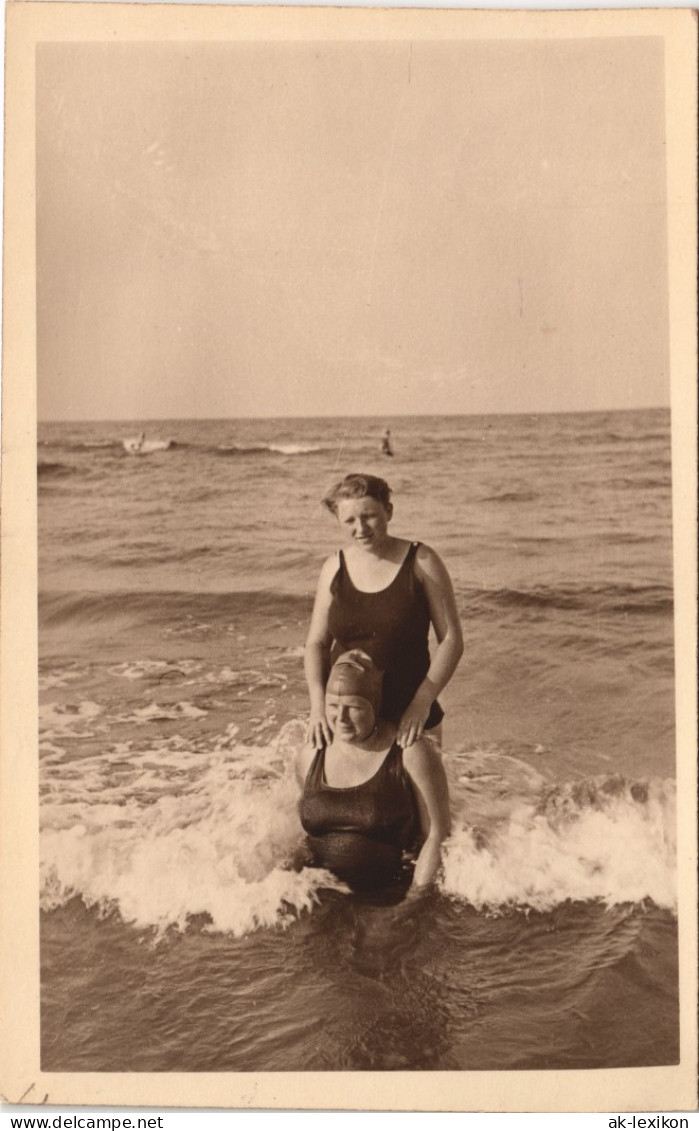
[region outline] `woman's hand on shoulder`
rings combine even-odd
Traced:
[[[429,716],[434,697],[430,690],[419,689],[404,712],[398,724],[396,736],[398,744],[405,750],[411,747],[423,737],[425,724]]]
[[[309,747],[315,751],[319,750],[324,746],[328,746],[332,741],[333,733],[325,713],[324,708],[320,708],[315,709],[311,709],[307,731],[306,738]]]

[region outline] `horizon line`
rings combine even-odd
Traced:
[[[580,409],[545,409],[512,411],[429,413],[412,413],[380,414],[375,413],[329,414],[325,413],[282,415],[269,414],[264,416],[248,415],[201,416],[95,417],[37,417],[37,424],[77,424],[81,423],[122,424],[157,422],[202,422],[241,421],[346,420],[351,419],[388,421],[399,420],[467,418],[475,419],[491,417],[519,417],[601,415],[619,412],[638,412],[662,410],[672,410],[669,403],[619,407]]]

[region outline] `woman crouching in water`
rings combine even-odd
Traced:
[[[359,649],[342,654],[331,669],[326,688],[325,710],[333,735],[330,745],[307,745],[298,756],[296,771],[303,791],[299,809],[312,865],[328,869],[355,889],[387,887],[411,876],[404,854],[412,854],[414,861],[409,896],[414,897],[430,887],[441,864],[441,844],[450,831],[448,786],[441,758],[429,740],[419,739],[403,750],[396,741],[396,725],[379,716],[383,678],[370,657]]]

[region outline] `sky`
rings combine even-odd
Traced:
[[[593,39],[354,42],[40,43],[37,52],[37,346],[39,419],[152,419],[280,416],[581,411],[669,404],[663,43],[654,37]]]

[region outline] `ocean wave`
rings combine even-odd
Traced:
[[[63,440],[39,441],[38,448],[70,453],[92,453],[147,454],[166,451],[187,451],[218,456],[244,456],[270,454],[291,456],[312,454],[335,450],[335,446],[312,443],[284,442],[235,442],[216,444],[157,437],[146,438],[140,446],[137,436],[108,438],[101,440]]]
[[[174,562],[183,565],[189,562],[222,554],[221,550],[211,545],[199,545],[189,549],[177,548],[164,548],[156,550],[151,543],[134,543],[130,546],[124,546],[121,551],[112,553],[109,558],[108,565],[109,569],[118,569],[126,566],[135,567],[146,565],[149,567],[170,562]]]
[[[46,440],[38,442],[38,447],[45,450],[49,449],[57,452],[76,453],[89,453],[97,456],[102,453],[116,453],[121,454],[138,444],[137,437],[115,437],[98,440]],[[143,453],[188,448],[189,444],[169,438],[162,439],[154,437],[144,441],[142,449]]]
[[[480,501],[483,502],[501,502],[505,503],[514,502],[533,502],[540,498],[539,493],[529,489],[522,489],[520,490],[512,490],[499,492],[483,496]]]
[[[247,747],[235,742],[235,731],[221,736],[204,766],[197,760],[194,770],[185,750],[152,750],[139,759],[123,749],[80,764],[84,782],[78,791],[70,774],[61,790],[60,768],[43,808],[42,859],[42,908],[51,909],[78,895],[86,905],[107,914],[116,910],[124,921],[139,928],[151,927],[161,932],[170,927],[184,928],[192,918],[204,916],[212,929],[241,936],[263,926],[284,925],[318,901],[320,887],[348,890],[335,878],[317,869],[293,870],[291,863],[300,833],[289,744],[296,750],[301,740],[301,723],[287,725],[270,748]],[[112,784],[105,785],[105,768]]]
[[[475,828],[468,823],[468,811],[460,817],[445,856],[444,890],[482,910],[524,905],[542,911],[568,901],[600,901],[608,905],[649,901],[672,911],[676,904],[675,784],[670,780],[631,781],[614,775],[549,786],[537,799],[517,799],[511,810],[500,814],[494,825],[482,820]]]
[[[595,431],[589,433],[581,432],[575,434],[574,441],[576,445],[589,445],[596,446],[606,444],[617,446],[621,444],[628,445],[644,445],[655,442],[668,442],[670,435],[670,426],[668,422],[667,430],[637,430],[621,431],[612,429]]]
[[[288,443],[280,444],[240,443],[220,444],[214,451],[221,456],[230,456],[253,455],[263,453],[271,453],[285,455],[302,455],[319,453],[330,449],[319,445]]]
[[[612,478],[607,481],[607,487],[614,489],[638,489],[645,490],[668,489],[672,484],[669,467],[666,474],[660,477],[642,476],[624,476]]]
[[[156,439],[124,438],[121,442],[123,448],[128,455],[143,456],[168,451],[178,446],[170,439]]]
[[[283,619],[292,615],[305,618],[310,614],[310,598],[286,594],[268,590],[237,592],[218,592],[105,590],[101,591],[46,591],[39,594],[39,609],[42,626],[49,627],[123,621],[158,625],[179,623],[208,624],[228,623],[238,615],[255,613],[261,617]]]
[[[671,613],[674,605],[672,589],[661,585],[638,585],[608,584],[596,586],[543,586],[526,589],[512,588],[470,589],[463,593],[464,611],[467,616],[487,615],[503,609],[540,610],[568,610],[601,613],[662,614]]]
[[[83,452],[107,450],[111,449],[116,450],[120,449],[122,445],[122,441],[116,438],[110,439],[88,441],[54,440],[46,440],[38,442],[38,446],[45,449],[49,448],[59,452]]]
[[[76,469],[69,465],[60,462],[39,460],[37,464],[37,476],[40,478],[62,478],[75,474]]]
[[[242,615],[287,622],[292,619],[305,621],[310,615],[311,599],[310,594],[297,594],[268,589],[238,591],[104,590],[90,591],[43,591],[38,595],[41,626],[53,627],[62,625],[142,620],[144,624],[173,625],[184,621],[209,625],[228,622]],[[529,588],[457,588],[458,607],[464,621],[502,616],[504,611],[536,616],[555,611],[601,615],[670,615],[674,609],[672,589],[662,585],[609,584],[596,586],[541,586]],[[186,556],[192,560],[210,553],[208,547],[199,547]],[[163,560],[186,560],[184,555],[174,555],[170,558],[163,554]]]
[[[321,900],[323,889],[348,890],[327,872],[293,863],[303,836],[297,812],[298,789],[293,776],[293,758],[303,740],[304,724],[296,719],[284,727],[267,747],[241,745],[234,726],[215,740],[207,755],[193,757],[182,739],[137,754],[123,746],[80,762],[80,782],[76,781],[76,765],[49,759],[42,809],[42,908],[47,911],[77,896],[104,914],[117,912],[124,921],[141,929],[183,928],[202,916],[209,930],[241,936],[262,927],[284,926]],[[445,847],[442,889],[449,897],[492,912],[509,908],[546,910],[574,899],[608,904],[651,902],[669,910],[675,907],[675,783],[657,780],[635,782],[611,776],[547,786],[531,768],[513,758],[475,752],[444,756],[453,787],[453,833]]]

